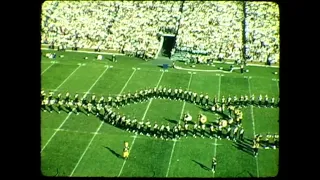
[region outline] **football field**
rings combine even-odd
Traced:
[[[278,174],[279,149],[260,149],[257,158],[252,155],[251,145],[248,140],[246,145],[240,145],[230,140],[224,139],[195,138],[191,137],[167,141],[142,135],[137,135],[120,129],[104,122],[94,115],[77,114],[67,112],[57,113],[41,112],[41,171],[44,176],[127,177],[255,177],[274,177]],[[198,93],[208,93],[210,98],[215,97],[249,95],[254,94],[257,98],[260,94],[279,98],[279,76],[272,73],[280,69],[248,66],[249,73],[241,74],[237,71],[232,73],[196,72],[172,69],[165,72],[153,61],[145,61],[124,56],[118,56],[118,62],[112,62],[107,59],[96,61],[96,54],[90,54],[75,52],[54,52],[58,54],[55,60],[42,57],[41,66],[41,86],[46,91],[62,92],[63,97],[67,91],[73,97],[77,92],[80,97],[95,94],[98,98],[131,92],[149,87],[162,86],[173,88],[189,89]],[[218,118],[217,114],[203,110],[200,106],[186,102],[163,99],[150,99],[146,102],[128,105],[115,110],[116,111],[143,121],[150,120],[151,123],[165,124],[170,123],[171,127],[180,122],[182,114],[187,111],[195,118],[201,110],[207,116],[210,123]],[[249,106],[241,109],[244,117],[242,123],[245,130],[245,138],[252,139],[255,134],[279,133],[279,108],[261,108]],[[122,159],[123,141],[129,141],[130,155],[128,160]],[[214,155],[217,159],[217,166],[215,174],[211,170],[211,160]],[[215,66],[229,67],[229,65],[220,64]],[[111,58],[108,54],[103,58]],[[44,54],[51,51],[43,50]],[[60,58],[61,53],[64,57]]]

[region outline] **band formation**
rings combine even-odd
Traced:
[[[64,97],[59,92],[55,97],[53,91],[46,93],[43,89],[41,92],[41,107],[42,111],[49,111],[51,114],[53,111],[62,112],[60,111],[72,112],[78,115],[81,112],[89,116],[91,114],[95,115],[104,121],[112,125],[130,132],[162,139],[166,140],[171,139],[176,139],[192,137],[213,138],[224,138],[235,141],[244,141],[244,134],[245,130],[242,126],[243,113],[240,109],[244,107],[251,106],[274,108],[280,107],[280,97],[276,101],[273,96],[270,101],[268,97],[260,95],[256,99],[253,93],[250,98],[246,95],[238,97],[236,96],[231,97],[230,94],[227,98],[223,96],[220,100],[217,96],[211,99],[208,94],[200,93],[200,95],[194,92],[180,88],[173,89],[159,86],[160,87],[148,88],[135,92],[114,96],[110,96],[105,99],[102,95],[99,99],[94,93],[89,99],[86,95],[81,98],[78,93],[72,98],[68,91]],[[169,123],[157,122],[151,123],[148,118],[145,122],[134,117],[130,117],[116,113],[113,109],[128,105],[146,101],[151,98],[158,98],[184,101],[202,106],[206,111],[210,111],[221,115],[213,122],[209,123],[207,118],[202,112],[198,113],[196,122],[190,113],[186,112],[176,125],[170,127]],[[272,148],[274,149],[279,147],[279,136],[276,132],[275,134],[268,133],[264,135],[258,134],[253,138],[253,145],[254,155],[257,155],[258,148]]]

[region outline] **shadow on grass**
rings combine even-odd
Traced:
[[[239,177],[240,175],[245,176],[247,174],[249,174],[249,177],[256,177],[252,175],[254,174],[252,174],[248,171],[245,170],[241,172],[234,177]]]
[[[208,167],[194,160],[191,160],[194,162],[199,165],[199,166],[205,170],[209,171],[212,170]]]
[[[195,123],[193,119],[192,121],[188,121],[188,124],[194,125]]]
[[[164,119],[171,123],[175,124],[179,123],[175,120],[173,120],[171,119],[166,118]]]
[[[118,158],[122,158],[122,156],[121,155],[117,153],[113,150],[108,147],[104,147],[107,149],[114,155]]]
[[[65,111],[63,112],[68,113],[70,112],[70,109],[66,107],[61,106],[60,109],[61,112]],[[57,113],[59,109],[58,108],[54,108],[54,109]]]
[[[237,141],[233,143],[232,146],[235,147],[240,150],[250,155],[253,155],[253,151],[250,145],[247,144],[241,141]]]
[[[245,137],[244,138],[245,141],[243,142],[250,144],[248,145],[253,145],[253,139],[252,139]]]
[[[256,177],[254,176],[253,176],[248,170],[247,173],[248,173],[250,177]]]

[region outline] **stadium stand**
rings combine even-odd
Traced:
[[[247,59],[249,61],[257,61],[264,62],[267,58],[271,61],[278,62],[279,60],[280,47],[279,46],[279,10],[277,4],[272,2],[246,2],[245,11],[246,16],[245,35],[246,43],[245,43]]]
[[[206,63],[212,60],[232,60],[245,59],[249,61],[265,62],[268,60],[273,63],[279,62],[279,10],[276,4],[272,2],[250,2],[224,1],[205,1],[201,2],[193,1],[80,1],[46,1],[43,5],[42,15],[41,44],[48,44],[52,48],[67,49],[65,48],[80,49],[111,50],[131,56],[137,56],[143,58],[157,58],[157,53],[162,46],[159,34],[176,34],[176,41],[173,51],[178,59],[193,59],[199,62]]]
[[[208,54],[215,59],[219,58],[236,59],[240,58],[241,53],[242,35],[242,25],[241,23],[243,16],[240,2],[228,2],[220,1],[216,2],[212,1],[205,1],[199,4],[198,2],[192,1],[185,1],[183,9],[183,17],[181,20],[180,27],[177,39],[177,50],[189,52],[193,54]]]

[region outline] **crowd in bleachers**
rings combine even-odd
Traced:
[[[68,47],[114,50],[132,55],[143,55],[154,57],[161,43],[157,40],[157,33],[161,30],[169,29],[177,32],[178,22],[180,15],[179,9],[182,2],[176,1],[172,2],[164,1],[110,1],[88,2],[66,1],[56,2],[48,1],[43,5],[42,28],[42,43],[51,44],[53,41],[58,47],[62,44]]]
[[[264,62],[268,59],[272,61],[278,62],[279,60],[280,47],[279,46],[279,10],[277,4],[272,2],[246,2],[245,10],[246,14],[246,21],[245,30],[246,42],[245,46],[247,58],[250,61],[257,61]]]
[[[161,46],[158,33],[166,33],[177,34],[176,46],[176,50],[189,52],[191,54],[204,54],[208,56],[212,59],[243,59],[242,54],[243,47],[248,61],[265,61],[268,59],[279,62],[279,11],[276,4],[271,2],[246,2],[244,7],[243,2],[231,1],[205,1],[201,2],[191,1],[83,1],[47,1],[43,4],[42,19],[42,43],[49,44],[64,48],[84,48],[93,49],[112,50],[132,56],[148,57],[150,58],[155,57],[158,50]],[[245,17],[245,39],[243,42],[243,21]]]
[[[116,42],[117,48],[122,49],[125,54],[132,54],[137,53],[138,57],[139,56],[143,55],[146,51],[146,55],[150,57],[154,57],[160,45],[157,34],[158,34],[160,30],[170,29],[177,30],[178,25],[178,21],[180,17],[180,12],[179,10],[181,3],[180,1],[140,1],[136,2],[132,1],[124,1],[120,9],[119,10],[117,19],[113,25],[111,30],[112,30]]]
[[[242,4],[238,2],[214,1],[205,1],[201,3],[194,1],[185,1],[183,8],[183,16],[180,23],[179,33],[177,37],[177,44],[176,48],[179,50],[186,51],[197,54],[209,54],[215,58],[222,57],[220,58],[235,59],[239,59],[241,54],[242,34],[242,25],[243,15]]]
[[[108,45],[106,40],[112,36],[109,32],[111,24],[116,14],[116,8],[117,2],[110,1],[98,2],[88,2],[84,1],[80,2],[76,1],[61,1],[57,2],[51,1],[46,1],[44,4],[43,12],[43,17],[46,16],[47,20],[43,22],[42,29],[45,33],[42,34],[42,39],[43,43],[53,44],[53,43],[57,46],[64,45],[68,47],[89,48],[96,48],[102,45]],[[47,13],[52,12],[54,13]]]

